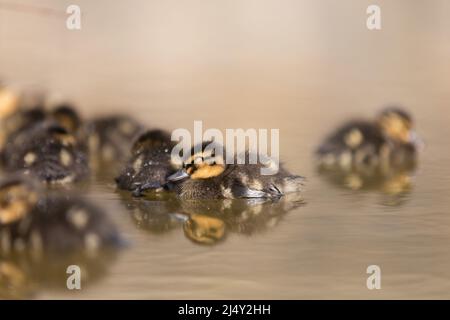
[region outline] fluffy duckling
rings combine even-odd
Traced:
[[[121,239],[115,226],[100,209],[88,202],[75,196],[65,196],[57,194],[42,194],[36,182],[18,176],[8,178],[0,182],[0,248],[2,255],[17,252],[68,254],[79,250],[89,253],[95,253],[102,248],[116,247],[121,244]]]
[[[9,139],[3,154],[3,159],[4,165],[7,170],[18,171],[37,177],[40,181],[48,183],[58,183],[63,184],[78,181],[86,177],[89,171],[87,157],[78,146],[75,137],[67,132],[64,128],[53,122],[43,121],[26,130],[20,131]]]
[[[19,108],[19,110],[10,116],[2,123],[0,131],[0,156],[3,163],[5,155],[3,152],[7,143],[15,140],[20,135],[40,123],[47,121],[52,121],[63,127],[67,132],[73,134],[76,138],[77,131],[81,123],[80,118],[75,110],[68,105],[62,105],[58,106],[52,110],[48,111],[43,106],[37,105],[30,108]]]
[[[394,166],[400,166],[415,161],[420,142],[413,128],[413,122],[411,116],[400,108],[391,107],[382,111],[376,118],[374,122],[366,121],[353,121],[343,125],[330,135],[319,147],[316,151],[319,161],[320,166],[331,168],[336,167],[346,169],[350,169],[356,166],[365,166],[372,167],[381,164],[388,164]]]
[[[224,147],[217,145],[217,148],[209,148],[210,141],[202,144],[199,148],[193,148],[191,152],[191,156],[184,161],[182,169],[167,178],[170,183],[174,184],[174,188],[178,195],[182,199],[222,199],[251,198],[278,198],[287,193],[302,191],[304,177],[293,175],[280,166],[278,173],[271,175],[261,175],[261,169],[268,166],[260,164],[237,164],[236,158],[233,164],[226,164],[222,155],[215,155],[215,149]],[[193,152],[198,149],[201,151],[197,153]],[[227,154],[223,151],[223,155]]]
[[[171,163],[171,152],[173,145],[170,134],[161,130],[150,130],[143,134],[137,139],[132,148],[131,157],[126,164],[120,175],[115,179],[117,184],[118,188],[131,191],[134,196],[139,196],[148,190],[155,190],[160,191],[167,182],[167,177],[176,171]]]
[[[112,162],[119,163],[125,161],[128,156],[134,140],[143,131],[143,127],[137,121],[130,117],[119,115],[114,115],[112,116],[95,119],[87,123],[83,129],[81,135],[81,139],[87,142],[87,146],[89,153],[93,160],[104,162]]]

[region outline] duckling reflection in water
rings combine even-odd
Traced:
[[[131,156],[121,173],[115,180],[117,184],[118,188],[131,191],[134,196],[141,196],[145,191],[152,190],[161,191],[167,183],[167,177],[171,174],[175,172],[175,167],[171,162],[171,153],[173,146],[171,139],[170,134],[161,130],[150,130],[140,136],[132,147]]]
[[[121,246],[122,240],[115,226],[101,210],[89,202],[76,196],[68,195],[61,195],[57,193],[41,194],[38,183],[21,177],[12,177],[0,182],[0,253],[4,255],[27,252],[38,255],[45,254],[62,255],[80,251],[95,255],[100,250],[106,248],[117,248]]]
[[[182,207],[182,211],[185,217],[185,221],[183,225],[183,230],[186,237],[192,241],[199,244],[209,245],[216,244],[226,239],[227,234],[234,233],[250,236],[256,233],[260,233],[274,228],[287,213],[305,204],[300,195],[290,194],[285,197],[274,201],[261,199],[240,199],[234,200],[228,199],[214,202],[208,201],[195,201],[183,202]]]
[[[44,121],[33,126],[27,130],[22,130],[9,139],[4,151],[3,158],[4,165],[7,170],[19,171],[37,178],[42,182],[63,184],[78,181],[86,177],[89,171],[87,158],[85,154],[78,145],[76,138],[62,127],[55,123]]]
[[[75,265],[80,267],[81,285],[83,289],[88,287],[99,281],[108,275],[109,270],[116,260],[117,256],[116,252],[108,251],[102,252],[94,257],[84,254],[75,254],[66,256],[43,256],[37,259],[35,256],[23,254],[9,255],[3,258],[0,253],[0,299],[32,299],[37,297],[41,291],[48,290],[59,290],[63,292],[67,292],[67,281],[70,274],[67,273],[68,266]]]
[[[49,110],[45,108],[44,98],[41,96],[37,97],[27,98],[25,94],[20,95],[9,88],[0,88],[0,152],[8,140],[9,136],[20,133],[21,131],[26,130],[42,121],[49,120],[54,121],[71,133],[75,134],[81,124],[81,119],[73,106],[67,103],[56,105]]]
[[[304,204],[301,194],[291,193],[280,199],[275,200],[260,198],[253,199],[181,201],[168,192],[164,194],[163,199],[135,198],[126,193],[120,193],[124,203],[136,225],[140,228],[159,234],[171,231],[182,227],[185,236],[195,243],[209,245],[220,243],[231,233],[250,235],[263,232],[276,226],[283,216]]]
[[[262,175],[261,170],[266,165],[260,164],[237,164],[236,159],[233,164],[225,164],[225,160],[222,155],[215,155],[215,149],[224,147],[216,143],[216,148],[207,148],[212,142],[205,142],[200,147],[200,152],[196,153],[194,152],[197,148],[194,147],[191,152],[191,156],[183,162],[183,168],[174,174],[168,177],[169,182],[174,185],[175,190],[181,199],[227,199],[250,198],[278,198],[288,193],[299,192],[303,189],[304,178],[300,176],[292,175],[282,167],[279,168],[278,173],[271,175]]]
[[[123,242],[115,227],[102,211],[88,202],[75,196],[52,194],[41,194],[38,182],[19,176],[13,176],[0,181],[0,298],[31,298],[39,288],[52,286],[67,289],[65,285],[67,278],[66,270],[69,265],[76,264],[82,269],[83,283],[90,283],[104,276],[108,268],[116,257],[116,249],[122,247]]]
[[[327,138],[317,150],[318,162],[318,170],[320,174],[333,184],[355,190],[378,190],[389,196],[401,195],[409,192],[412,187],[412,175],[416,166],[418,153],[421,147],[421,143],[413,129],[412,117],[399,108],[388,108],[381,112],[375,122],[359,121],[354,121],[344,125]]]

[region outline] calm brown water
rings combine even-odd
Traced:
[[[85,18],[81,31],[68,31],[64,28],[64,5],[55,1],[32,1],[37,5],[61,11],[63,15],[44,15],[7,8],[0,0],[0,77],[19,85],[35,85],[77,102],[86,117],[118,111],[131,113],[152,127],[193,129],[193,120],[202,120],[207,128],[280,128],[281,160],[290,170],[309,178],[303,204],[292,198],[276,204],[237,204],[220,216],[227,204],[178,205],[170,198],[129,201],[116,191],[110,173],[94,178],[86,191],[88,197],[105,207],[131,245],[105,266],[100,275],[85,283],[81,291],[73,292],[47,284],[50,280],[37,276],[34,298],[136,298],[141,299],[298,298],[450,298],[450,167],[449,129],[450,81],[450,24],[447,18],[450,7],[448,1],[380,1],[383,20],[382,30],[370,33],[365,27],[367,1],[194,1],[188,5],[172,1],[132,1],[133,6],[105,1],[79,1]],[[393,102],[406,106],[416,118],[418,132],[427,144],[417,169],[411,173],[410,187],[396,195],[388,194],[386,186],[360,192],[339,186],[317,173],[311,153],[326,133],[341,122],[354,116],[372,116],[382,105]],[[225,236],[214,245],[200,245],[187,237],[180,214],[168,219],[164,212],[214,216],[216,224],[224,228]],[[380,265],[382,273],[382,290],[368,290],[366,268],[370,265]]]

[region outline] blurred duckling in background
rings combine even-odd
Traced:
[[[379,165],[386,166],[401,166],[416,162],[417,153],[421,146],[421,142],[413,129],[413,122],[411,117],[408,113],[401,109],[396,107],[390,107],[382,111],[373,122],[367,121],[352,121],[340,127],[327,138],[319,147],[316,152],[320,166],[326,168],[333,168],[350,169],[354,167],[375,167]]]
[[[0,251],[2,255],[13,253],[28,252],[35,254],[67,254],[80,251],[92,254],[103,248],[112,248],[119,247],[123,243],[115,226],[101,210],[89,202],[76,196],[60,195],[56,193],[44,194],[39,191],[39,186],[33,181],[20,176],[6,178],[0,182]]]
[[[50,121],[44,121],[39,123],[26,130],[20,131],[8,140],[3,153],[3,160],[4,166],[7,170],[20,172],[38,178],[41,182],[64,184],[78,181],[86,177],[89,171],[87,157],[79,147],[75,137],[58,124]]]
[[[128,157],[134,141],[143,130],[143,126],[132,118],[124,115],[114,115],[95,119],[88,122],[81,131],[81,139],[87,142],[87,148],[91,159],[94,165],[99,163],[122,164]]]
[[[226,199],[249,198],[268,198],[275,199],[280,197],[287,193],[298,192],[303,189],[304,177],[293,175],[280,166],[278,172],[272,175],[261,175],[261,169],[271,165],[255,164],[237,164],[236,158],[233,164],[225,164],[225,160],[222,155],[215,155],[215,148],[209,148],[208,145],[212,142],[205,142],[198,148],[201,152],[195,153],[196,147],[191,150],[191,156],[183,162],[183,168],[167,178],[181,199]],[[217,144],[217,148],[223,148],[223,147]],[[224,150],[223,155],[227,154]]]
[[[161,191],[166,184],[168,176],[175,172],[174,165],[171,164],[171,152],[174,144],[169,133],[161,130],[150,130],[140,136],[133,145],[130,158],[119,176],[115,179],[117,184],[118,188],[131,191],[134,196],[141,196],[145,191],[152,190]]]
[[[55,106],[49,110],[46,110],[44,100],[41,96],[32,98],[28,97],[20,97],[9,90],[0,90],[0,153],[8,141],[21,132],[30,128],[40,122],[51,120],[57,122],[69,132],[75,134],[81,124],[81,119],[74,107],[66,103]]]
[[[398,108],[390,108],[383,110],[374,122],[362,121],[353,121],[343,126],[330,135],[317,150],[317,155],[319,160],[318,171],[330,184],[352,190],[369,191],[378,191],[388,197],[387,204],[400,204],[403,196],[412,190],[412,175],[416,167],[417,157],[422,145],[413,128],[413,122],[411,116],[406,112]]]

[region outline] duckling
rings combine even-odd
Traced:
[[[167,178],[168,182],[173,184],[176,192],[181,199],[221,199],[250,198],[278,198],[288,193],[301,191],[305,179],[300,176],[292,175],[286,170],[280,166],[278,173],[271,175],[261,175],[261,169],[268,166],[260,164],[237,164],[236,158],[233,164],[226,164],[222,155],[216,155],[214,151],[221,147],[223,151],[223,146],[216,144],[215,149],[208,148],[210,142],[206,142],[196,148],[191,149],[191,156],[186,159],[183,163],[183,168]],[[193,152],[198,149],[198,153]]]
[[[94,119],[86,124],[83,129],[81,135],[81,139],[87,142],[87,147],[90,155],[94,162],[119,163],[124,162],[128,156],[134,140],[143,130],[142,125],[132,118],[127,116],[119,115],[114,115],[107,117]]]
[[[149,130],[140,136],[133,145],[130,158],[119,176],[115,180],[117,184],[118,188],[131,191],[134,196],[141,196],[146,190],[154,190],[161,191],[167,182],[166,178],[170,175],[175,172],[174,166],[171,162],[171,152],[173,145],[170,134],[161,130]]]
[[[84,199],[70,195],[63,195],[56,193],[44,194],[40,191],[38,183],[23,176],[11,176],[0,182],[0,251],[2,255],[27,251],[37,254],[68,254],[79,250],[91,254],[103,248],[111,248],[118,247],[123,243],[115,226],[108,218],[103,211]]]
[[[64,184],[78,181],[86,177],[89,171],[87,157],[80,149],[74,136],[68,133],[64,128],[53,122],[43,121],[26,130],[20,131],[9,139],[3,154],[3,159],[4,165],[7,170],[18,171],[31,175],[46,183],[55,183]]]
[[[361,166],[372,167],[380,165],[386,165],[401,166],[408,163],[415,162],[418,150],[420,149],[420,142],[413,128],[413,121],[410,115],[405,111],[396,107],[390,107],[385,109],[376,117],[375,121],[352,121],[340,127],[323,142],[316,151],[320,166],[327,168],[336,168],[349,169],[356,166]]]

